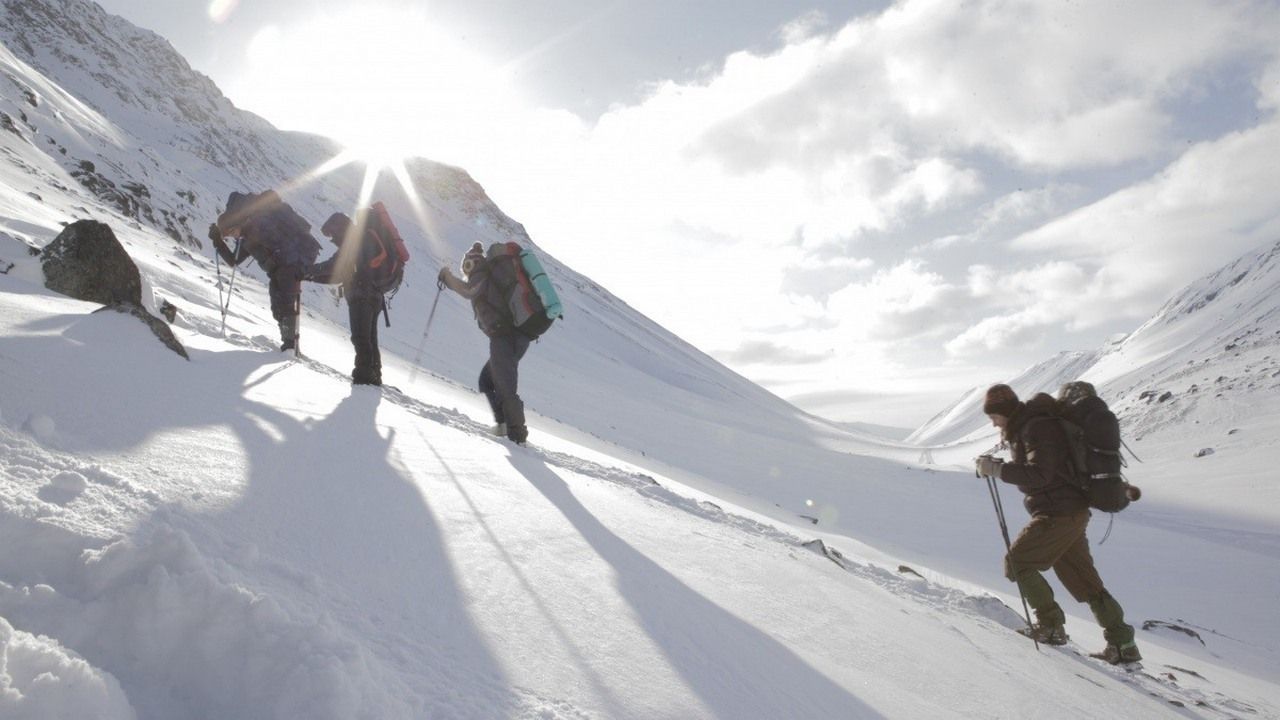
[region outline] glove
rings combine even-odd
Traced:
[[[438,283],[444,283],[448,277],[452,276],[451,270],[446,266],[441,268],[439,272],[437,277]]]
[[[976,471],[979,476],[999,478],[1003,461],[990,455],[981,455],[976,460]]]
[[[208,236],[210,240],[216,243],[222,242],[223,238],[221,231],[216,223],[212,223],[209,227]]]

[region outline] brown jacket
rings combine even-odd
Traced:
[[[1000,478],[1005,482],[1016,485],[1025,495],[1024,505],[1031,515],[1060,516],[1074,514],[1088,509],[1088,501],[1082,490],[1072,482],[1068,442],[1064,430],[1055,415],[1056,401],[1048,394],[1040,393],[1020,405],[1010,418],[1004,437],[1011,447],[1012,461],[1003,464]]]

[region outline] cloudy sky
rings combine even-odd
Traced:
[[[283,127],[329,134],[370,152],[417,153],[465,167],[539,244],[726,364],[812,412],[833,418],[914,427],[972,386],[999,381],[1061,350],[1092,349],[1117,333],[1131,331],[1183,285],[1255,246],[1280,237],[1280,2],[1168,0],[1123,2],[733,0],[629,2],[470,0],[340,2],[336,0],[98,0],[107,9],[162,34],[239,104]],[[355,93],[396,98],[391,114],[342,100]]]

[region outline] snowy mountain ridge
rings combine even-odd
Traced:
[[[968,438],[975,433],[985,433],[990,424],[981,412],[986,390],[985,386],[970,389],[950,406],[939,413],[909,435],[906,442],[921,445],[939,445]],[[1084,371],[1096,362],[1099,354],[1076,351],[1066,351],[1033,366],[1006,382],[1022,397],[1029,397],[1036,392],[1056,390],[1062,383],[1079,378]],[[975,408],[981,420],[981,427],[974,427]]]
[[[1007,382],[1024,398],[1036,392],[1055,393],[1062,383],[1078,379],[1090,380],[1117,411],[1127,435],[1139,438],[1188,414],[1188,407],[1208,398],[1226,403],[1239,393],[1265,392],[1274,402],[1263,403],[1265,415],[1280,414],[1280,398],[1273,391],[1280,389],[1280,257],[1280,241],[1256,249],[1189,284],[1133,333],[1094,352],[1066,352],[1032,367]],[[981,409],[985,388],[975,388],[913,433],[907,441],[927,445],[942,445],[995,435]],[[1230,372],[1215,372],[1213,368],[1234,369]]]

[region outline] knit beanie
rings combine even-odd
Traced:
[[[1000,415],[1006,417],[1010,417],[1018,407],[1019,399],[1011,387],[1005,384],[997,384],[992,386],[987,390],[983,407],[984,413],[988,415]]]
[[[484,252],[482,244],[477,241],[467,252],[461,263],[461,271],[464,276],[470,276],[472,272],[484,262]]]

